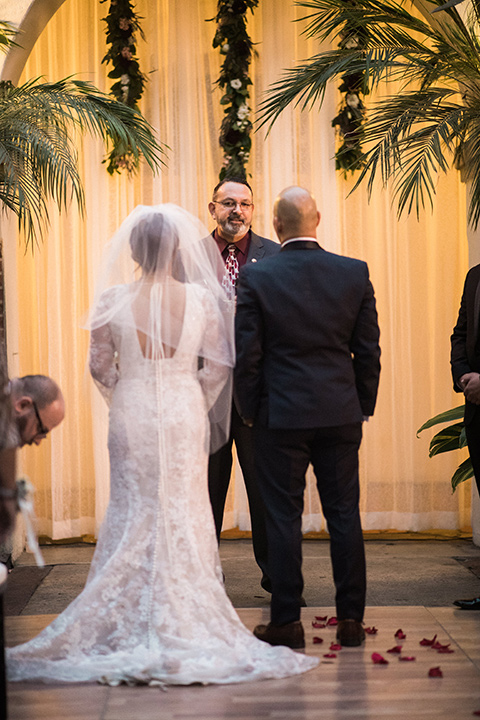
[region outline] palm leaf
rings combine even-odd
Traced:
[[[474,472],[470,457],[465,460],[461,463],[455,472],[451,479],[451,484],[454,493],[459,484],[465,481],[474,477]]]
[[[463,423],[459,423],[447,427],[436,434],[431,440],[429,448],[429,458],[439,454],[462,448],[462,433],[465,439],[464,427]]]
[[[76,132],[87,133],[102,139],[108,152],[111,147],[120,145],[137,160],[142,157],[155,173],[164,162],[165,147],[156,141],[152,128],[139,112],[103,94],[89,83],[68,78],[52,83],[45,83],[36,78],[17,88],[8,83],[0,83],[0,203],[17,215],[20,228],[25,234],[27,245],[37,240],[48,221],[47,199],[53,199],[61,211],[74,199],[82,213],[84,201],[82,182],[78,173],[75,142]]]
[[[463,419],[464,415],[464,405],[456,407],[441,413],[431,418],[422,425],[417,431],[417,438],[421,432],[435,425],[456,420]]]
[[[467,447],[467,443],[464,422],[460,422],[449,426],[443,429],[432,438],[429,448],[429,457],[442,453],[464,448]],[[433,417],[421,426],[417,432],[417,438],[420,432],[435,425],[456,420],[463,420],[464,412],[464,407],[463,405],[438,414]],[[454,492],[460,483],[471,478],[474,474],[470,458],[467,458],[457,469],[451,479],[452,488]]]
[[[260,107],[258,125],[272,124],[290,103],[304,110],[322,106],[328,84],[350,74],[364,77],[363,93],[383,81],[398,81],[401,89],[392,97],[385,97],[368,110],[369,119],[362,127],[362,140],[369,149],[362,161],[363,168],[355,187],[368,178],[369,194],[378,174],[383,184],[392,181],[399,214],[419,210],[434,201],[438,173],[446,171],[461,160],[464,171],[473,183],[469,206],[469,221],[475,228],[480,219],[480,50],[479,33],[480,3],[475,0],[472,13],[463,21],[455,7],[446,8],[429,23],[409,12],[407,3],[398,3],[393,0],[304,0],[296,4],[307,9],[305,34],[324,42],[340,41],[337,49],[319,53],[303,64],[284,72],[280,80],[273,84]],[[442,0],[430,3],[432,10],[442,5]]]

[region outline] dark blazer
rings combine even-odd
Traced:
[[[284,246],[279,254],[260,263],[241,267],[238,283],[236,329],[237,365],[235,371],[235,390],[242,417],[249,419],[259,418],[271,428],[307,428],[343,425],[361,421],[363,415],[372,415],[375,407],[380,367],[379,333],[373,288],[370,282],[367,263],[326,252],[314,240],[293,242]]]
[[[247,263],[256,262],[266,257],[277,254],[280,250],[280,244],[266,238],[260,236],[251,231],[251,240],[247,256]],[[214,230],[208,238],[212,238],[215,243],[214,236]]]
[[[280,252],[281,247],[280,244],[266,238],[260,236],[251,231],[251,240],[247,257],[247,263],[255,263],[261,259],[275,255]]]
[[[455,392],[463,392],[457,383],[461,376],[469,372],[480,372],[480,353],[477,345],[478,341],[480,316],[480,265],[476,265],[469,270],[466,277],[458,318],[451,337],[451,368]],[[478,406],[466,401],[465,406],[465,417],[466,423],[473,416]]]

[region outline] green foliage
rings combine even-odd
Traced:
[[[237,176],[246,177],[246,165],[250,156],[252,123],[250,119],[249,94],[249,87],[252,83],[249,74],[249,69],[252,52],[252,43],[246,29],[246,16],[249,9],[252,13],[258,5],[259,0],[219,0],[215,19],[217,28],[213,43],[214,48],[219,47],[224,59],[217,83],[224,93],[220,102],[225,106],[223,119],[220,131],[219,141],[224,153],[223,167],[220,173],[220,180],[227,176]]]
[[[321,105],[329,82],[356,75],[362,78],[363,88],[375,89],[381,81],[390,80],[400,83],[400,91],[382,98],[370,109],[368,118],[362,126],[362,140],[369,149],[362,157],[362,168],[356,186],[368,177],[369,193],[377,176],[385,184],[392,181],[399,214],[416,210],[417,216],[425,204],[433,204],[438,172],[445,172],[450,167],[461,167],[472,188],[469,209],[469,221],[475,229],[480,218],[480,50],[479,29],[480,3],[472,2],[471,13],[463,20],[454,6],[436,13],[431,24],[408,11],[413,3],[390,0],[302,0],[296,4],[309,9],[307,33],[320,41],[342,41],[337,49],[319,53],[305,63],[285,72],[280,80],[272,86],[261,108],[260,123],[273,123],[281,112],[290,104],[306,109]],[[344,42],[346,27],[353,38],[358,38],[358,45]],[[425,4],[433,10],[442,5],[442,0]]]
[[[17,34],[17,30],[10,22],[0,21],[0,51],[7,52],[9,48],[13,46],[18,47],[18,45],[13,39]]]
[[[442,453],[460,449],[467,447],[464,423],[459,422],[442,429],[432,438],[429,448],[429,457]],[[434,416],[421,426],[417,432],[417,436],[423,431],[436,425],[455,420],[463,419],[464,413],[464,406],[462,405]],[[452,488],[454,492],[459,484],[473,477],[473,467],[469,457],[459,465],[451,479]]]
[[[83,188],[78,172],[74,130],[100,137],[106,145],[121,146],[137,163],[142,156],[154,172],[162,163],[163,148],[156,141],[151,127],[138,111],[103,94],[89,83],[68,78],[54,83],[42,83],[36,78],[18,87],[6,82],[0,83],[0,203],[17,214],[20,228],[25,234],[27,245],[37,240],[48,221],[47,199],[52,198],[62,210],[73,197],[82,211],[84,200]]]
[[[111,86],[111,92],[117,101],[125,103],[130,107],[139,110],[138,103],[143,93],[146,77],[141,73],[138,60],[135,56],[136,50],[134,33],[138,32],[144,40],[144,35],[139,22],[141,18],[134,12],[133,4],[127,0],[116,0],[110,3],[108,15],[104,19],[107,25],[107,35],[106,39],[110,47],[101,63],[111,63],[114,67],[108,74],[109,78],[118,80]],[[123,143],[119,142],[112,150],[108,159],[107,171],[111,174],[118,172],[122,169],[132,172],[137,169],[138,163],[135,157]],[[108,0],[100,0],[101,4]]]

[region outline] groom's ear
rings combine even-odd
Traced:
[[[283,229],[283,224],[281,220],[276,216],[274,215],[273,219],[273,223],[274,229],[279,239],[281,239],[280,234],[282,233]]]
[[[208,209],[213,219],[215,220],[215,206],[214,202],[210,201],[208,205]]]

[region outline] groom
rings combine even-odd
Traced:
[[[306,645],[300,615],[302,588],[301,529],[305,475],[309,462],[313,464],[322,506],[330,535],[332,567],[336,589],[337,637],[341,645],[359,646],[365,637],[362,625],[366,588],[364,547],[359,510],[358,452],[362,435],[362,419],[374,413],[380,369],[379,333],[373,288],[364,262],[326,252],[316,241],[316,230],[320,217],[313,196],[301,187],[289,187],[280,194],[274,204],[274,227],[282,245],[280,253],[260,264],[243,268],[239,276],[236,321],[237,364],[235,371],[235,386],[240,413],[247,425],[253,427],[255,460],[258,481],[265,505],[269,553],[268,564],[272,586],[271,623],[255,627],[255,636],[271,644],[300,648]]]

